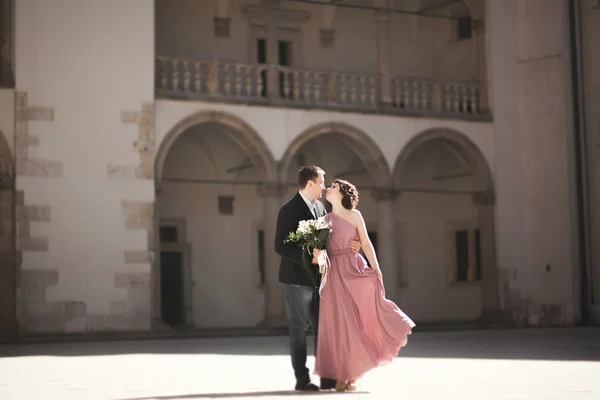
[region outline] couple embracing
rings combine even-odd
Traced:
[[[281,208],[278,215],[275,242],[275,250],[282,258],[279,271],[279,280],[283,285],[289,316],[290,353],[296,380],[295,390],[318,391],[319,387],[311,382],[307,361],[307,349],[306,336],[311,326],[315,342],[315,362],[314,373],[320,377],[320,390],[335,389],[339,391],[356,390],[356,381],[371,369],[391,362],[405,343],[415,323],[391,301],[386,299],[380,268],[361,213],[356,208],[358,201],[358,192],[352,184],[343,180],[335,180],[326,191],[326,200],[332,204],[332,212],[327,214],[324,205],[319,201],[325,188],[325,172],[317,166],[307,166],[300,169],[298,175],[298,193]],[[309,268],[303,267],[303,247],[286,240],[289,234],[296,231],[300,221],[322,218],[328,223],[332,231],[326,243],[328,266],[321,277],[318,264],[320,250],[312,249],[312,264]],[[362,247],[371,267],[357,251]]]

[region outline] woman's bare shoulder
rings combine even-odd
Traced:
[[[355,223],[360,223],[364,220],[363,219],[361,212],[358,209],[354,209],[349,212],[350,216]]]

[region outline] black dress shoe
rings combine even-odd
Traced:
[[[320,389],[323,390],[329,390],[334,389],[336,385],[336,381],[332,379],[322,378],[324,379],[321,379]]]
[[[295,388],[296,391],[318,391],[320,387],[318,387],[309,381],[297,381]]]

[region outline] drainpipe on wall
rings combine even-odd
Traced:
[[[584,82],[582,48],[581,17],[581,6],[579,0],[568,0],[568,14],[569,40],[567,44],[567,54],[569,59],[570,85],[569,92],[570,98],[567,106],[572,105],[572,111],[566,115],[571,115],[572,142],[568,144],[574,158],[574,175],[575,193],[577,224],[577,246],[578,256],[573,257],[579,261],[579,288],[574,285],[574,289],[580,289],[580,306],[581,322],[585,324],[590,322],[591,308],[594,303],[594,293],[591,269],[589,195],[588,182],[587,132],[584,95],[583,91]]]

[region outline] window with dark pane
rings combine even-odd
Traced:
[[[460,42],[460,40],[467,40],[472,38],[472,18],[469,16],[466,17],[462,17],[457,20],[457,38]]]
[[[459,230],[455,232],[455,243],[456,265],[456,278],[458,282],[468,281],[469,260],[468,237],[468,230]]]
[[[260,38],[258,39],[257,40],[257,63],[260,64],[266,64],[266,41],[264,38]]]
[[[291,66],[292,61],[291,58],[292,52],[291,54],[292,44],[290,41],[278,41],[278,64],[282,66]]]
[[[232,215],[234,214],[233,205],[235,199],[234,196],[218,196],[218,206],[219,214],[222,215]]]
[[[283,72],[283,71],[279,73],[279,82],[280,96],[283,98],[292,99],[294,90],[293,89],[293,72]],[[278,64],[282,66],[291,66],[291,53],[292,43],[288,41],[278,41]],[[287,95],[284,90],[284,86],[287,79],[288,86]]]
[[[481,255],[480,233],[479,229],[478,229],[474,231],[475,237],[475,246],[476,268],[476,280],[480,281],[482,277]]]
[[[258,258],[258,267],[260,279],[260,282],[263,286],[265,283],[265,258],[264,235],[264,230],[258,230],[257,234]]]
[[[257,64],[266,64],[266,40],[263,38],[259,38],[257,41]],[[266,96],[267,74],[266,70],[260,70],[260,78],[262,82],[262,88],[259,94],[262,98]]]
[[[159,238],[161,243],[177,243],[179,239],[178,236],[178,230],[176,226],[161,226],[159,229]]]

